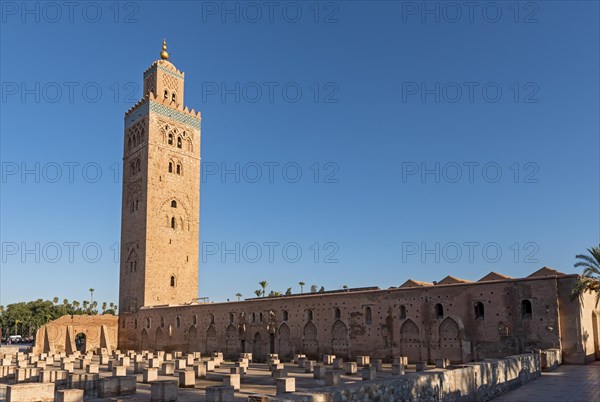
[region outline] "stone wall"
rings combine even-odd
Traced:
[[[407,374],[396,379],[365,381],[337,387],[328,387],[305,393],[298,393],[285,397],[269,398],[270,401],[282,401],[323,402],[379,400],[384,401],[443,401],[448,402],[487,401],[537,378],[541,375],[540,358],[539,353],[535,353],[512,356],[502,359],[496,359],[462,365],[448,370],[438,369],[421,373]]]
[[[432,362],[437,358],[446,358],[456,363],[513,355],[539,349],[560,348],[562,335],[568,335],[568,344],[573,346],[565,353],[576,353],[582,342],[577,336],[577,315],[563,314],[562,309],[579,310],[578,303],[560,295],[557,288],[559,282],[564,289],[572,286],[577,276],[539,277],[454,284],[329,293],[319,293],[247,300],[236,302],[143,308],[135,313],[125,313],[120,316],[119,345],[120,349],[214,352],[222,352],[227,356],[236,356],[242,352],[254,353],[258,360],[276,352],[284,361],[297,352],[315,358],[327,353],[346,358],[364,354],[389,361],[392,356],[407,356],[411,362],[426,360]],[[484,316],[477,316],[473,307],[480,302],[484,308]],[[530,303],[531,311],[524,315],[522,304],[525,300]],[[436,311],[436,305],[441,305],[443,312]],[[570,326],[574,329],[566,332],[561,330]]]

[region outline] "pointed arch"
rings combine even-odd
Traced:
[[[253,342],[253,356],[252,356],[254,361],[264,361],[265,357],[263,351],[262,338],[259,332],[256,332]]]
[[[148,331],[144,328],[141,333],[140,340],[140,350],[148,350],[149,348],[149,338]]]
[[[333,325],[332,330],[332,354],[333,354],[339,357],[347,358],[348,352],[348,331],[347,327],[341,320],[337,320]]]
[[[460,336],[460,331],[459,326],[455,320],[449,317],[446,317],[439,326],[439,333],[438,348],[440,356],[449,359],[451,363],[462,363],[462,342]]]
[[[409,361],[414,362],[421,360],[420,351],[420,332],[418,327],[411,319],[407,319],[402,325],[400,329],[400,345],[401,355],[407,357]]]
[[[156,331],[155,340],[155,349],[158,350],[164,350],[165,343],[164,338],[163,332],[161,328],[159,326]]]
[[[239,349],[239,344],[238,332],[236,328],[233,324],[229,324],[226,330],[225,338],[226,348],[225,353],[228,358],[234,359],[238,357],[240,352]]]
[[[215,328],[214,325],[210,325],[206,333],[206,352],[209,353],[217,352],[219,348],[219,344],[217,336],[217,333]]]
[[[318,358],[318,339],[317,335],[318,333],[317,328],[312,321],[306,324],[303,330],[303,351],[309,358],[314,359]]]
[[[188,348],[188,353],[196,352],[200,351],[199,348],[198,340],[197,331],[196,327],[193,325],[191,326],[190,326],[187,332]]]
[[[277,352],[280,358],[285,360],[289,360],[292,356],[291,333],[289,326],[284,322],[279,328],[277,335],[277,345],[278,347]]]

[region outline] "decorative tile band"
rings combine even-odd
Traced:
[[[166,68],[158,65],[156,65],[156,68],[164,72],[177,78],[184,79],[184,76],[173,72]],[[152,70],[154,69],[150,68],[144,72],[144,79],[150,74],[154,71]]]
[[[200,128],[200,119],[181,112],[157,102],[148,101],[139,107],[125,118],[125,128],[127,128],[136,122],[140,118],[146,115],[150,112],[156,113],[160,115],[174,120],[180,123],[190,126],[199,130]]]

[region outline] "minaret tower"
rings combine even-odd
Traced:
[[[144,73],[144,97],[125,114],[124,131],[123,176],[119,310],[123,313],[136,311],[143,306],[190,303],[198,297],[199,213],[200,183],[200,113],[184,107],[184,73],[180,71],[170,62],[165,40],[159,58]]]

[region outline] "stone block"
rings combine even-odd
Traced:
[[[136,376],[113,376],[103,378],[98,382],[99,386],[98,395],[101,398],[106,398],[122,396],[133,395],[136,393]]]
[[[72,362],[63,362],[61,365],[61,369],[66,371],[69,373],[73,373],[74,369],[74,363]]]
[[[240,374],[228,374],[230,375],[225,375],[223,378],[223,385],[227,386],[231,386],[236,390],[240,390]]]
[[[28,402],[33,401],[46,402],[50,402],[54,401],[54,395],[55,385],[52,383],[29,383],[25,384],[20,384],[8,385],[6,391],[6,402]]]
[[[248,368],[248,364],[243,362],[236,362],[235,365],[235,367],[240,368],[242,370],[242,374],[246,374]]]
[[[120,366],[129,367],[130,363],[130,358],[125,356],[124,356],[119,359],[119,364]]]
[[[305,373],[313,373],[316,362],[313,360],[306,360],[304,364]]]
[[[316,379],[324,379],[325,377],[326,368],[325,365],[321,364],[315,364],[313,374],[313,378]]]
[[[56,402],[83,402],[84,398],[84,389],[65,389],[63,390],[58,390]]]
[[[356,362],[359,367],[365,367],[369,365],[370,365],[370,356],[357,356]]]
[[[376,379],[377,373],[377,369],[376,371],[375,367],[366,367],[362,369],[362,380],[372,380]]]
[[[344,361],[343,358],[335,358],[333,362],[333,368],[336,369],[343,369],[344,365]]]
[[[436,368],[445,369],[449,364],[448,359],[442,358],[437,358],[439,359],[435,359],[435,364]]]
[[[373,359],[372,362],[372,367],[375,367],[376,370],[380,372],[381,371],[383,370],[383,366],[382,359]]]
[[[278,395],[282,395],[287,393],[291,393],[295,392],[295,378],[293,377],[285,377],[283,378],[277,378],[276,381],[276,394]]]
[[[206,367],[204,364],[199,364],[195,366],[194,367],[195,377],[198,378],[206,378],[206,372],[207,374]]]
[[[298,357],[297,362],[298,360],[298,367],[301,368],[305,368],[305,363],[307,359],[306,357]]]
[[[245,374],[243,371],[243,368],[239,367],[230,367],[230,374],[239,374],[241,376]]]
[[[175,369],[178,370],[185,370],[187,366],[187,362],[186,359],[179,359],[175,360]]]
[[[173,357],[171,353],[165,353],[164,356],[164,361],[169,361],[173,359]]]
[[[357,373],[357,363],[355,362],[346,362],[344,365],[344,370],[345,374],[349,375],[353,375]]]
[[[151,402],[171,402],[176,401],[178,396],[177,381],[171,380],[164,380],[160,381],[156,381],[151,384]]]
[[[340,379],[341,377],[339,373],[334,371],[326,371],[325,374],[325,385],[330,386],[336,386],[340,384]]]
[[[158,380],[158,368],[145,368],[143,371],[143,383],[150,383]]]
[[[425,371],[427,368],[427,362],[425,361],[417,361],[415,367],[416,367],[416,371],[419,372]]]
[[[99,372],[99,366],[95,364],[91,364],[86,367],[86,373],[91,374],[98,374]]]
[[[114,376],[118,376],[118,377],[122,376],[126,376],[127,372],[126,369],[126,367],[122,366],[114,366],[112,370],[113,377]]]
[[[408,358],[404,356],[399,356],[393,358],[392,364],[397,364],[405,366],[408,365]]]
[[[171,362],[164,362],[162,365],[161,373],[159,374],[164,375],[173,375],[174,373],[175,364]]]
[[[210,386],[206,388],[206,402],[235,402],[234,395],[234,388],[231,386]]]
[[[401,364],[392,364],[392,375],[396,376],[400,375],[404,375],[405,371],[405,366]]]
[[[101,365],[105,365],[109,364],[110,358],[108,355],[100,355],[100,363]]]
[[[272,370],[272,377],[276,379],[279,378],[283,378],[288,376],[288,369],[284,367],[284,368]]]
[[[214,372],[215,368],[215,362],[211,360],[209,360],[204,362],[206,369],[207,372]]]
[[[323,358],[323,364],[328,365],[332,365],[335,358],[335,355],[324,355]]]
[[[157,358],[153,358],[148,360],[148,367],[153,368],[160,368],[161,363],[159,359]]]
[[[142,362],[134,362],[134,373],[139,374],[143,373],[143,372],[146,367],[146,362],[140,361]]]
[[[190,369],[185,369],[187,370],[180,370],[179,373],[179,387],[184,388],[194,388],[195,386],[195,374],[194,370]]]

